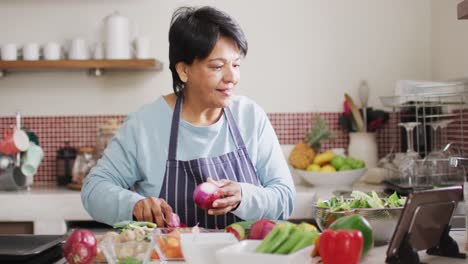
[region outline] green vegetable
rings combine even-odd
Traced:
[[[405,197],[399,198],[396,192],[395,192],[387,198],[386,202],[390,208],[397,207],[405,206],[404,205],[406,201],[406,199]]]
[[[295,226],[295,224],[289,223],[283,223],[281,224],[277,224],[263,240],[261,244],[256,248],[256,252],[259,253],[273,253],[283,242],[287,240],[290,235],[294,230]]]
[[[353,191],[351,195],[354,198],[346,200],[342,197],[333,197],[326,201],[319,199],[317,203],[319,207],[329,207],[332,212],[349,210],[357,208],[393,208],[405,206],[406,198],[404,197],[399,198],[396,192],[386,198],[382,198],[378,197],[377,193],[373,191],[369,194],[359,191]]]
[[[123,221],[113,225],[113,228],[118,230],[119,234],[120,233],[128,229],[132,230],[136,228],[146,227],[151,229],[156,228],[156,224],[151,222],[139,221]]]
[[[352,197],[356,199],[367,201],[371,208],[384,208],[384,204],[381,199],[382,198],[379,198],[375,191],[372,191],[370,195],[360,191],[353,191],[351,194]]]
[[[293,247],[289,253],[294,253],[308,246],[312,246],[319,235],[319,234],[317,230],[313,231],[305,232],[300,241]]]
[[[239,221],[241,222],[237,222],[230,225],[225,228],[226,232],[229,232],[234,234],[238,240],[242,240],[248,238],[250,234],[252,224],[256,222],[257,221]]]
[[[281,244],[274,252],[276,254],[287,254],[292,253],[305,247],[312,244],[315,240],[318,235],[318,231],[313,225],[303,222],[302,223],[294,227],[288,239]],[[314,238],[312,242],[308,243],[310,241],[304,238],[311,236]],[[298,250],[292,251],[297,248]]]
[[[354,214],[342,217],[333,222],[329,227],[329,229],[336,230],[342,229],[345,230],[358,230],[362,232],[364,238],[364,242],[362,250],[362,257],[366,256],[369,251],[374,245],[373,232],[372,228],[367,220],[362,216],[358,214]]]
[[[133,257],[127,257],[123,259],[121,259],[116,263],[119,264],[140,264],[144,263],[142,261],[137,259]]]

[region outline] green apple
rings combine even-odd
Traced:
[[[337,170],[341,170],[340,169],[344,164],[345,166],[345,159],[344,157],[340,155],[336,155],[331,161],[331,165]]]
[[[339,171],[343,171],[352,170],[353,169],[350,165],[346,164],[344,164],[339,170]]]

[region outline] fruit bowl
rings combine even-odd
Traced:
[[[334,186],[332,187],[340,186],[344,186],[349,187],[364,174],[367,170],[367,168],[361,168],[363,169],[348,170],[344,171],[330,172],[316,172],[297,169],[293,169],[293,173],[299,176],[309,183],[315,186]]]

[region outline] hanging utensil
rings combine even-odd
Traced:
[[[16,112],[16,129],[21,130],[21,114],[20,112]],[[15,166],[18,167],[21,165],[21,154],[18,152],[16,155],[16,157]]]
[[[356,123],[358,132],[363,132],[364,130],[364,125],[362,117],[360,112],[356,105],[354,103],[351,97],[346,93],[345,94],[345,99],[348,104],[348,105],[350,108],[353,116]]]
[[[368,132],[367,131],[367,126],[368,128],[367,121],[367,111],[369,92],[369,86],[368,86],[366,81],[364,80],[363,80],[360,85],[359,90],[359,96],[363,111],[363,117],[364,127],[364,131]]]

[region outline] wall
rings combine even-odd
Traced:
[[[468,20],[457,20],[457,5],[461,0],[432,0],[432,52],[433,56],[432,67],[432,74],[434,78],[438,80],[459,79],[468,77]]]
[[[140,34],[148,34],[153,39],[154,55],[165,63],[165,70],[159,73],[130,73],[110,74],[97,79],[81,73],[18,73],[0,79],[0,116],[10,116],[19,109],[25,115],[74,115],[127,114],[160,95],[172,91],[167,54],[167,35],[171,13],[179,5],[215,5],[236,17],[246,33],[250,47],[248,56],[242,66],[242,82],[238,92],[253,98],[269,112],[337,112],[342,110],[343,93],[348,92],[357,98],[357,87],[362,78],[367,79],[371,88],[370,105],[379,106],[378,96],[392,94],[395,81],[399,79],[429,79],[431,75],[431,2],[424,0],[359,0],[231,1],[227,0],[209,1],[137,0],[72,0],[68,1],[54,0],[1,0],[0,5],[0,43],[14,42],[21,44],[32,42],[63,41],[80,35],[92,43],[97,42],[102,18],[115,10],[119,10],[138,24]]]

